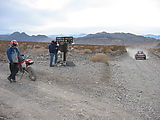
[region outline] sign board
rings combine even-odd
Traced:
[[[73,37],[56,37],[56,42],[71,43],[73,43]]]

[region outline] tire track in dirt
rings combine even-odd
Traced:
[[[88,67],[87,71],[91,71],[89,76],[88,73],[85,75],[86,71],[82,71],[76,78],[80,78],[76,81],[77,86],[73,85],[74,81],[73,82],[67,74],[71,74],[73,78],[76,73],[68,73],[71,69],[63,76],[56,81],[57,77],[53,78],[55,74],[54,73],[55,70],[49,69],[48,72],[48,67],[42,66],[43,67],[42,71],[47,72],[38,77],[40,79],[35,82],[28,80],[28,78],[24,76],[23,80],[16,83],[11,84],[6,80],[7,74],[7,63],[2,66],[6,69],[0,69],[4,73],[2,74],[0,73],[1,78],[0,83],[1,90],[0,95],[2,96],[1,101],[2,101],[13,109],[12,110],[11,113],[17,113],[16,119],[19,120],[23,119],[26,120],[31,119],[36,120],[45,119],[50,120],[55,119],[59,120],[66,119],[71,120],[86,119],[99,119],[103,120],[110,119],[128,119],[135,120],[134,116],[128,113],[127,111],[123,110],[123,106],[121,104],[114,102],[110,99],[108,99],[109,93],[103,88],[107,84],[102,84],[105,83],[101,81],[101,75],[98,75],[102,72],[98,72],[97,69],[92,68],[98,67],[102,67],[104,64],[96,64]],[[107,95],[97,96],[95,91],[103,92]],[[57,69],[60,73],[64,71],[63,68]],[[53,80],[51,84],[45,79],[47,76],[49,81]],[[80,69],[83,70],[84,68],[82,63]],[[84,78],[83,76],[80,80],[81,73],[83,73]],[[97,76],[93,76],[93,73],[97,73]],[[80,72],[77,68],[73,68],[77,70],[74,71]],[[62,84],[66,79],[66,84]],[[82,90],[85,89],[83,93],[79,91]],[[49,74],[53,74],[49,77],[48,76]],[[7,116],[10,113],[6,112]],[[42,67],[36,66],[40,69]],[[12,116],[13,119],[16,116]],[[79,88],[77,85],[80,85]],[[48,75],[45,77],[44,75]]]
[[[125,109],[135,116],[140,117],[140,118],[145,120],[146,119],[157,120],[160,118],[159,113],[160,115],[160,107],[157,107],[160,105],[159,100],[160,102],[160,95],[157,93],[160,92],[160,86],[159,88],[160,82],[159,83],[160,72],[160,68],[159,70],[160,65],[158,61],[150,53],[149,56],[150,56],[148,60],[136,60],[131,57],[127,55],[119,60],[112,63],[116,65],[113,68],[113,80],[115,81],[119,81],[119,84],[122,84],[125,89],[125,93],[123,90],[118,90],[123,94],[123,99],[119,100],[124,106]]]

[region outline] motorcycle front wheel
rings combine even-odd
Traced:
[[[25,70],[28,72],[29,76],[29,78],[33,81],[37,80],[36,79],[36,76],[34,71],[32,67],[29,67]]]

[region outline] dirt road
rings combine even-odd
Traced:
[[[152,54],[148,54],[150,57],[146,61],[140,60],[137,61],[131,57],[127,54],[120,56],[115,57],[110,60],[110,65],[108,66],[103,63],[92,63],[89,59],[91,55],[74,54],[73,56],[69,58],[72,62],[73,60],[76,65],[75,67],[54,67],[52,68],[48,67],[48,59],[43,59],[37,60],[34,66],[33,66],[37,73],[38,77],[37,81],[34,82],[29,80],[27,76],[25,75],[22,80],[19,80],[20,74],[17,77],[17,82],[10,84],[6,79],[9,73],[8,70],[8,63],[0,63],[0,120],[159,120],[160,118],[160,75],[160,59]]]
[[[144,120],[159,120],[160,118],[160,90],[160,59],[149,52],[147,52],[147,60],[135,60],[133,57],[133,49],[129,49],[131,50],[128,50],[128,55],[125,55],[118,60],[112,63],[114,63],[115,64],[112,70],[113,80],[119,87],[117,91],[120,93],[116,96],[119,96],[119,100],[123,105],[126,111],[130,112],[132,115],[137,116],[141,119]]]

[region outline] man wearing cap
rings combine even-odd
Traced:
[[[7,49],[7,56],[10,63],[9,64],[10,71],[11,73],[8,77],[7,79],[11,82],[16,82],[16,74],[17,74],[19,70],[18,65],[18,61],[19,63],[18,59],[20,55],[20,53],[17,47],[18,46],[18,42],[16,40],[12,40],[10,43],[11,47],[10,45],[10,48]]]

